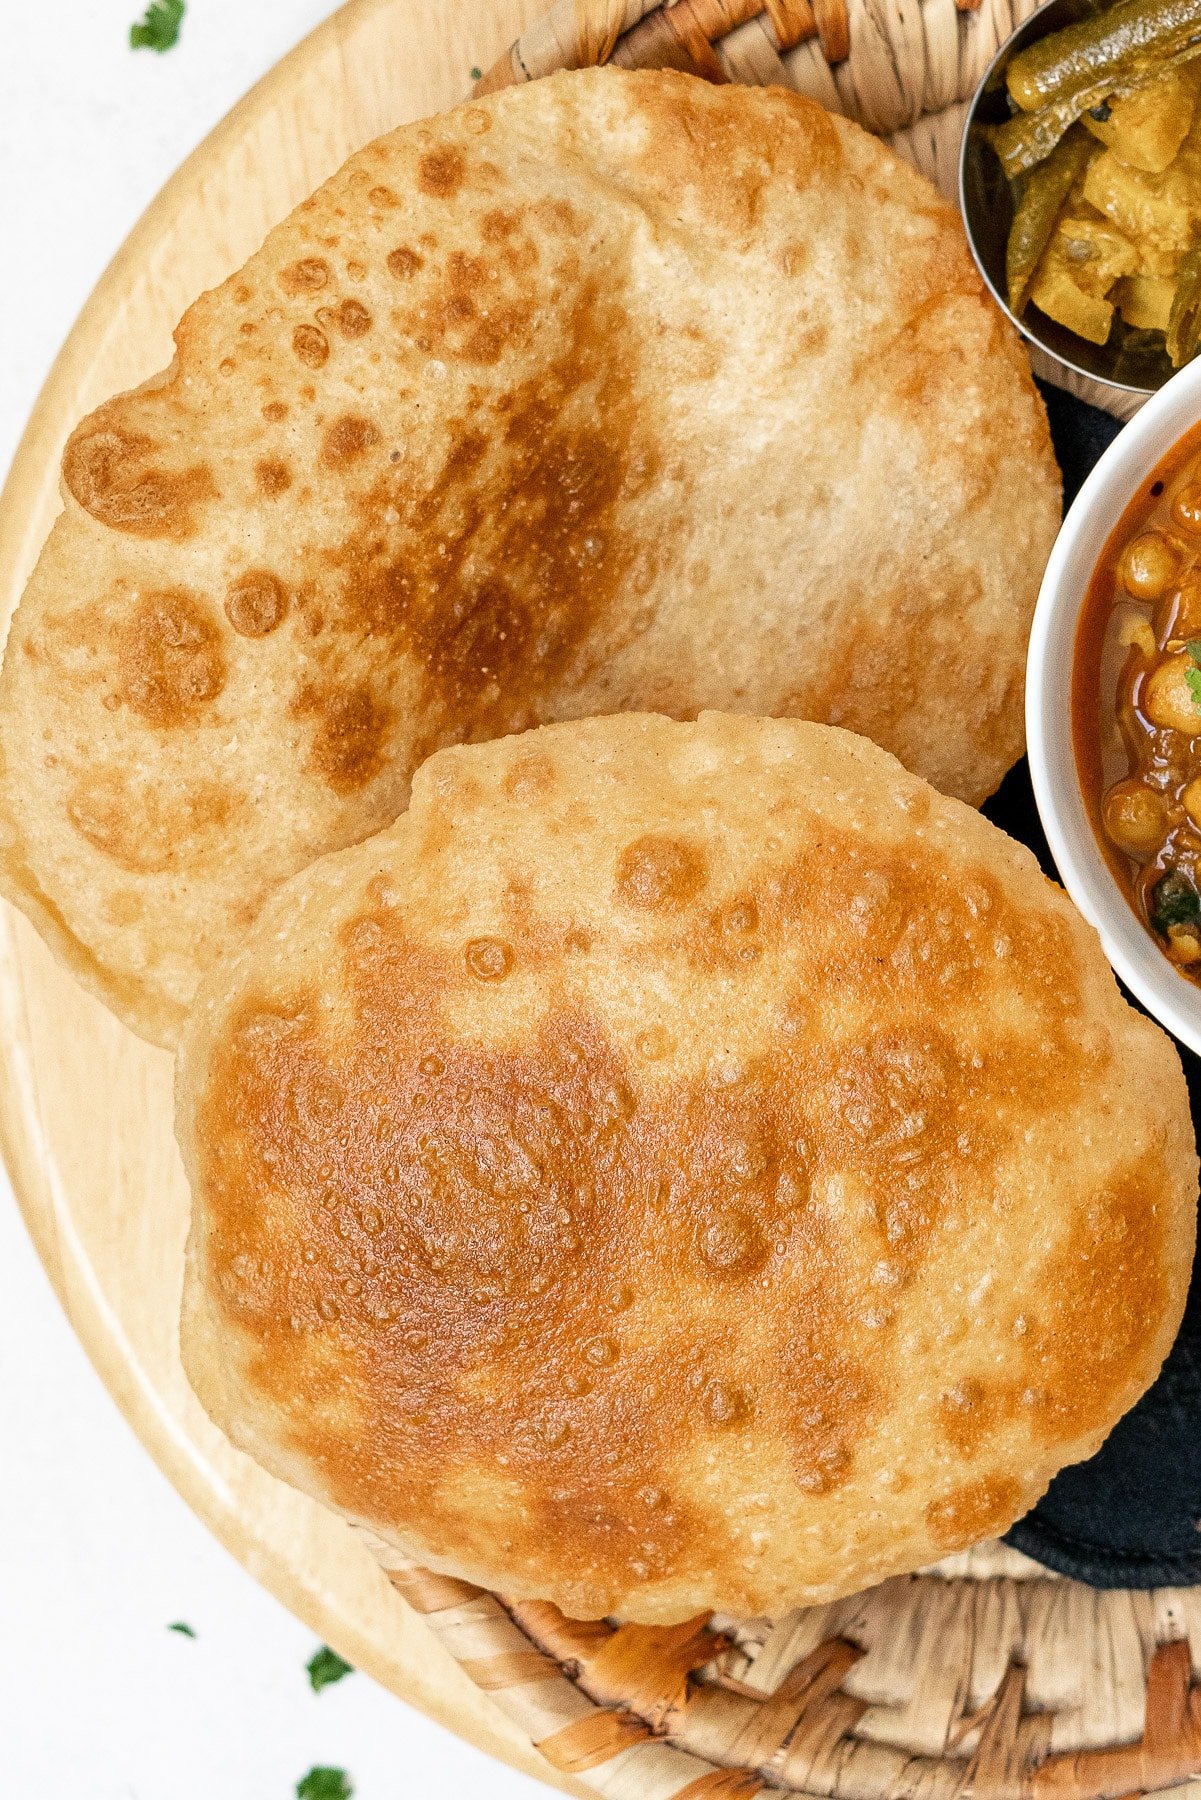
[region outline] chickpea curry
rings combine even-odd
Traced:
[[[1161,348],[1178,367],[1197,353],[1201,334],[1201,0],[1121,0],[1022,47],[1007,65],[1005,81],[1012,117],[986,133],[1012,186],[1015,211],[1008,242],[1006,275],[1010,309],[1019,319],[1031,304],[1082,338],[1103,346],[1117,330],[1127,350]]]
[[[1110,540],[1092,578],[1078,628],[1073,674],[1073,736],[1082,788],[1102,850],[1129,901],[1171,961],[1191,978],[1201,983],[1201,425],[1185,436],[1140,488]]]

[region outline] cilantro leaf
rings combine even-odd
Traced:
[[[323,1688],[337,1682],[353,1671],[352,1665],[327,1646],[322,1646],[314,1655],[306,1666],[312,1690],[318,1694]]]
[[[177,1621],[169,1624],[167,1628],[170,1631],[194,1639],[198,1636],[196,1632],[188,1623],[181,1621]]]
[[[470,79],[474,82],[482,79],[482,73],[481,69],[477,67],[473,67],[470,72]]]
[[[1201,665],[1201,638],[1195,638],[1187,641],[1187,649],[1192,661],[1196,664]]]
[[[185,10],[185,0],[150,0],[142,22],[131,24],[129,38],[131,49],[148,48],[160,53],[167,51],[177,43],[181,24]]]
[[[1151,923],[1163,933],[1172,925],[1194,922],[1201,918],[1201,896],[1186,875],[1177,868],[1167,872],[1154,887],[1152,894]]]
[[[343,1769],[315,1765],[296,1785],[297,1800],[351,1800],[354,1790]]]
[[[1195,667],[1185,670],[1185,679],[1195,708],[1201,713],[1201,667]]]

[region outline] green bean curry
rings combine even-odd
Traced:
[[[1129,902],[1170,960],[1188,977],[1201,983],[1201,428],[1189,432],[1142,485],[1107,544],[1093,576],[1078,627],[1073,674],[1073,737],[1082,790],[1103,852]]]
[[[1012,186],[1015,210],[1008,242],[1006,277],[1010,309],[1019,318],[1030,304],[1091,343],[1106,344],[1116,330],[1130,349],[1164,347],[1176,367],[1191,359],[1201,339],[1201,0],[1123,0],[1025,46],[1012,57],[1004,74],[1013,116],[987,133]]]

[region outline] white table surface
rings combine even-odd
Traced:
[[[480,1754],[357,1674],[314,1697],[303,1668],[315,1645],[309,1633],[246,1575],[188,1511],[126,1427],[68,1329],[0,1176],[0,1743],[0,1793],[12,1800],[290,1800],[298,1779],[315,1762],[345,1767],[359,1800],[403,1800],[429,1794],[485,1800],[535,1800],[548,1790]],[[190,0],[180,44],[164,57],[127,49],[134,0],[6,0],[0,7],[0,472],[6,470],[41,381],[83,300],[133,222],[176,165],[251,83],[330,9],[322,0]],[[195,1642],[166,1630],[172,1620],[186,1620],[198,1633]]]

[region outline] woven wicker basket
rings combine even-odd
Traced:
[[[765,1788],[833,1800],[1042,1800],[1132,1796],[1153,1791],[1201,1800],[1201,1692],[1201,1589],[1099,1592],[1052,1575],[1005,1545],[987,1544],[917,1576],[893,1580],[845,1602],[795,1612],[777,1621],[699,1618],[673,1629],[572,1621],[548,1603],[518,1603],[406,1563],[365,1533],[399,1593],[421,1613],[467,1674],[526,1732],[552,1769],[616,1800],[740,1800]],[[481,93],[563,69],[610,61],[628,67],[674,67],[712,80],[789,85],[883,136],[951,198],[956,192],[958,149],[967,103],[996,49],[1036,0],[559,0],[477,84]],[[1134,410],[1127,398],[1035,362],[1041,373],[1121,415]]]
[[[1201,1589],[1100,1591],[1054,1576],[1002,1544],[983,1545],[920,1575],[893,1580],[846,1601],[794,1612],[777,1621],[700,1618],[668,1628],[573,1621],[547,1602],[517,1602],[398,1561],[376,1539],[369,1540],[398,1591],[421,1614],[471,1678],[521,1727],[554,1770],[616,1800],[738,1800],[764,1789],[847,1800],[1092,1800],[1166,1791],[1175,1800],[1197,1800],[1201,1760],[1201,1686],[1193,1686],[1193,1666],[1201,1657]]]

